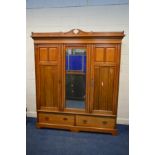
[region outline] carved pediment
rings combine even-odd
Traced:
[[[87,37],[88,39],[88,37],[93,38],[109,38],[122,39],[124,36],[124,31],[118,32],[92,32],[94,31],[86,32],[79,29],[73,29],[67,32],[49,32],[39,33],[41,32],[37,33],[38,32],[34,33],[32,31],[32,38],[35,38],[33,39],[38,38],[72,38],[70,37],[77,38],[83,38]]]
[[[73,29],[69,31],[64,33],[64,34],[69,35],[86,35],[90,34],[90,32],[86,32],[79,29]]]

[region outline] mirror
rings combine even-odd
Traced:
[[[66,108],[80,108],[84,109],[85,107],[86,89],[86,49],[80,48],[68,48],[66,51]]]

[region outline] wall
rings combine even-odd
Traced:
[[[126,36],[123,40],[122,47],[121,66],[120,77],[119,100],[118,105],[118,123],[125,124],[129,123],[128,117],[129,119],[129,91],[128,87],[129,87],[128,79],[129,75],[128,70],[129,72],[128,63],[129,54],[128,35],[129,31],[128,30],[128,4],[123,5],[115,5],[93,6],[71,7],[65,8],[67,7],[61,8],[41,8],[27,9],[27,28],[26,37],[27,35],[26,41],[27,51],[26,49],[27,66],[26,70],[27,74],[27,88],[26,92],[27,92],[26,96],[27,100],[27,115],[34,117],[36,116],[35,95],[35,82],[34,59],[34,50],[33,41],[31,37],[31,32],[40,32],[63,31],[68,31],[74,28],[78,28],[84,31],[125,31]]]
[[[26,0],[26,2],[27,8],[31,9],[38,8],[47,8],[60,7],[58,8],[63,7],[76,7],[89,6],[93,6],[110,5],[117,5],[128,4],[129,2],[129,0]]]

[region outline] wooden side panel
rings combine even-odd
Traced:
[[[98,62],[104,61],[104,48],[100,47],[97,47],[95,50],[95,61],[100,61]]]
[[[53,48],[55,47],[51,48],[53,47],[49,48],[49,61],[57,61],[58,59],[58,55],[57,48]]]
[[[45,66],[41,66],[40,70],[41,76],[40,74],[41,79],[40,84],[40,93],[41,91],[40,96],[41,106],[46,107],[58,107],[58,96],[59,98],[58,93],[58,71],[57,66],[49,66],[43,65]]]
[[[47,61],[48,59],[48,48],[40,48],[39,54],[40,56],[40,61]]]
[[[106,57],[105,61],[108,62],[114,62],[115,61],[116,49],[114,48],[106,48]]]

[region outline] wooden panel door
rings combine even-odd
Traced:
[[[58,107],[58,84],[59,86],[58,79],[58,67],[53,65],[43,65],[41,66],[40,67],[40,81],[41,79],[40,86],[40,92],[41,90],[40,97],[40,102],[41,106],[46,107]]]
[[[109,114],[113,114],[117,113],[115,111],[117,103],[117,86],[118,74],[119,54],[117,49],[117,45],[113,44],[97,44],[92,46],[91,55],[91,79],[92,83],[91,92],[90,111],[97,112],[105,113]]]
[[[116,68],[107,66],[109,67],[96,66],[94,70],[94,90],[93,99],[94,97],[93,105],[93,109],[96,110],[101,110],[112,111],[113,107],[113,103],[114,85],[114,81],[115,69]]]
[[[49,46],[43,45],[41,45],[37,47],[36,54],[36,68],[37,72],[36,76],[37,84],[36,82],[37,88],[37,105],[39,109],[46,109],[50,108],[55,109],[59,109],[61,108],[60,104],[61,100],[61,63],[60,58],[61,54],[60,45],[47,45]]]

